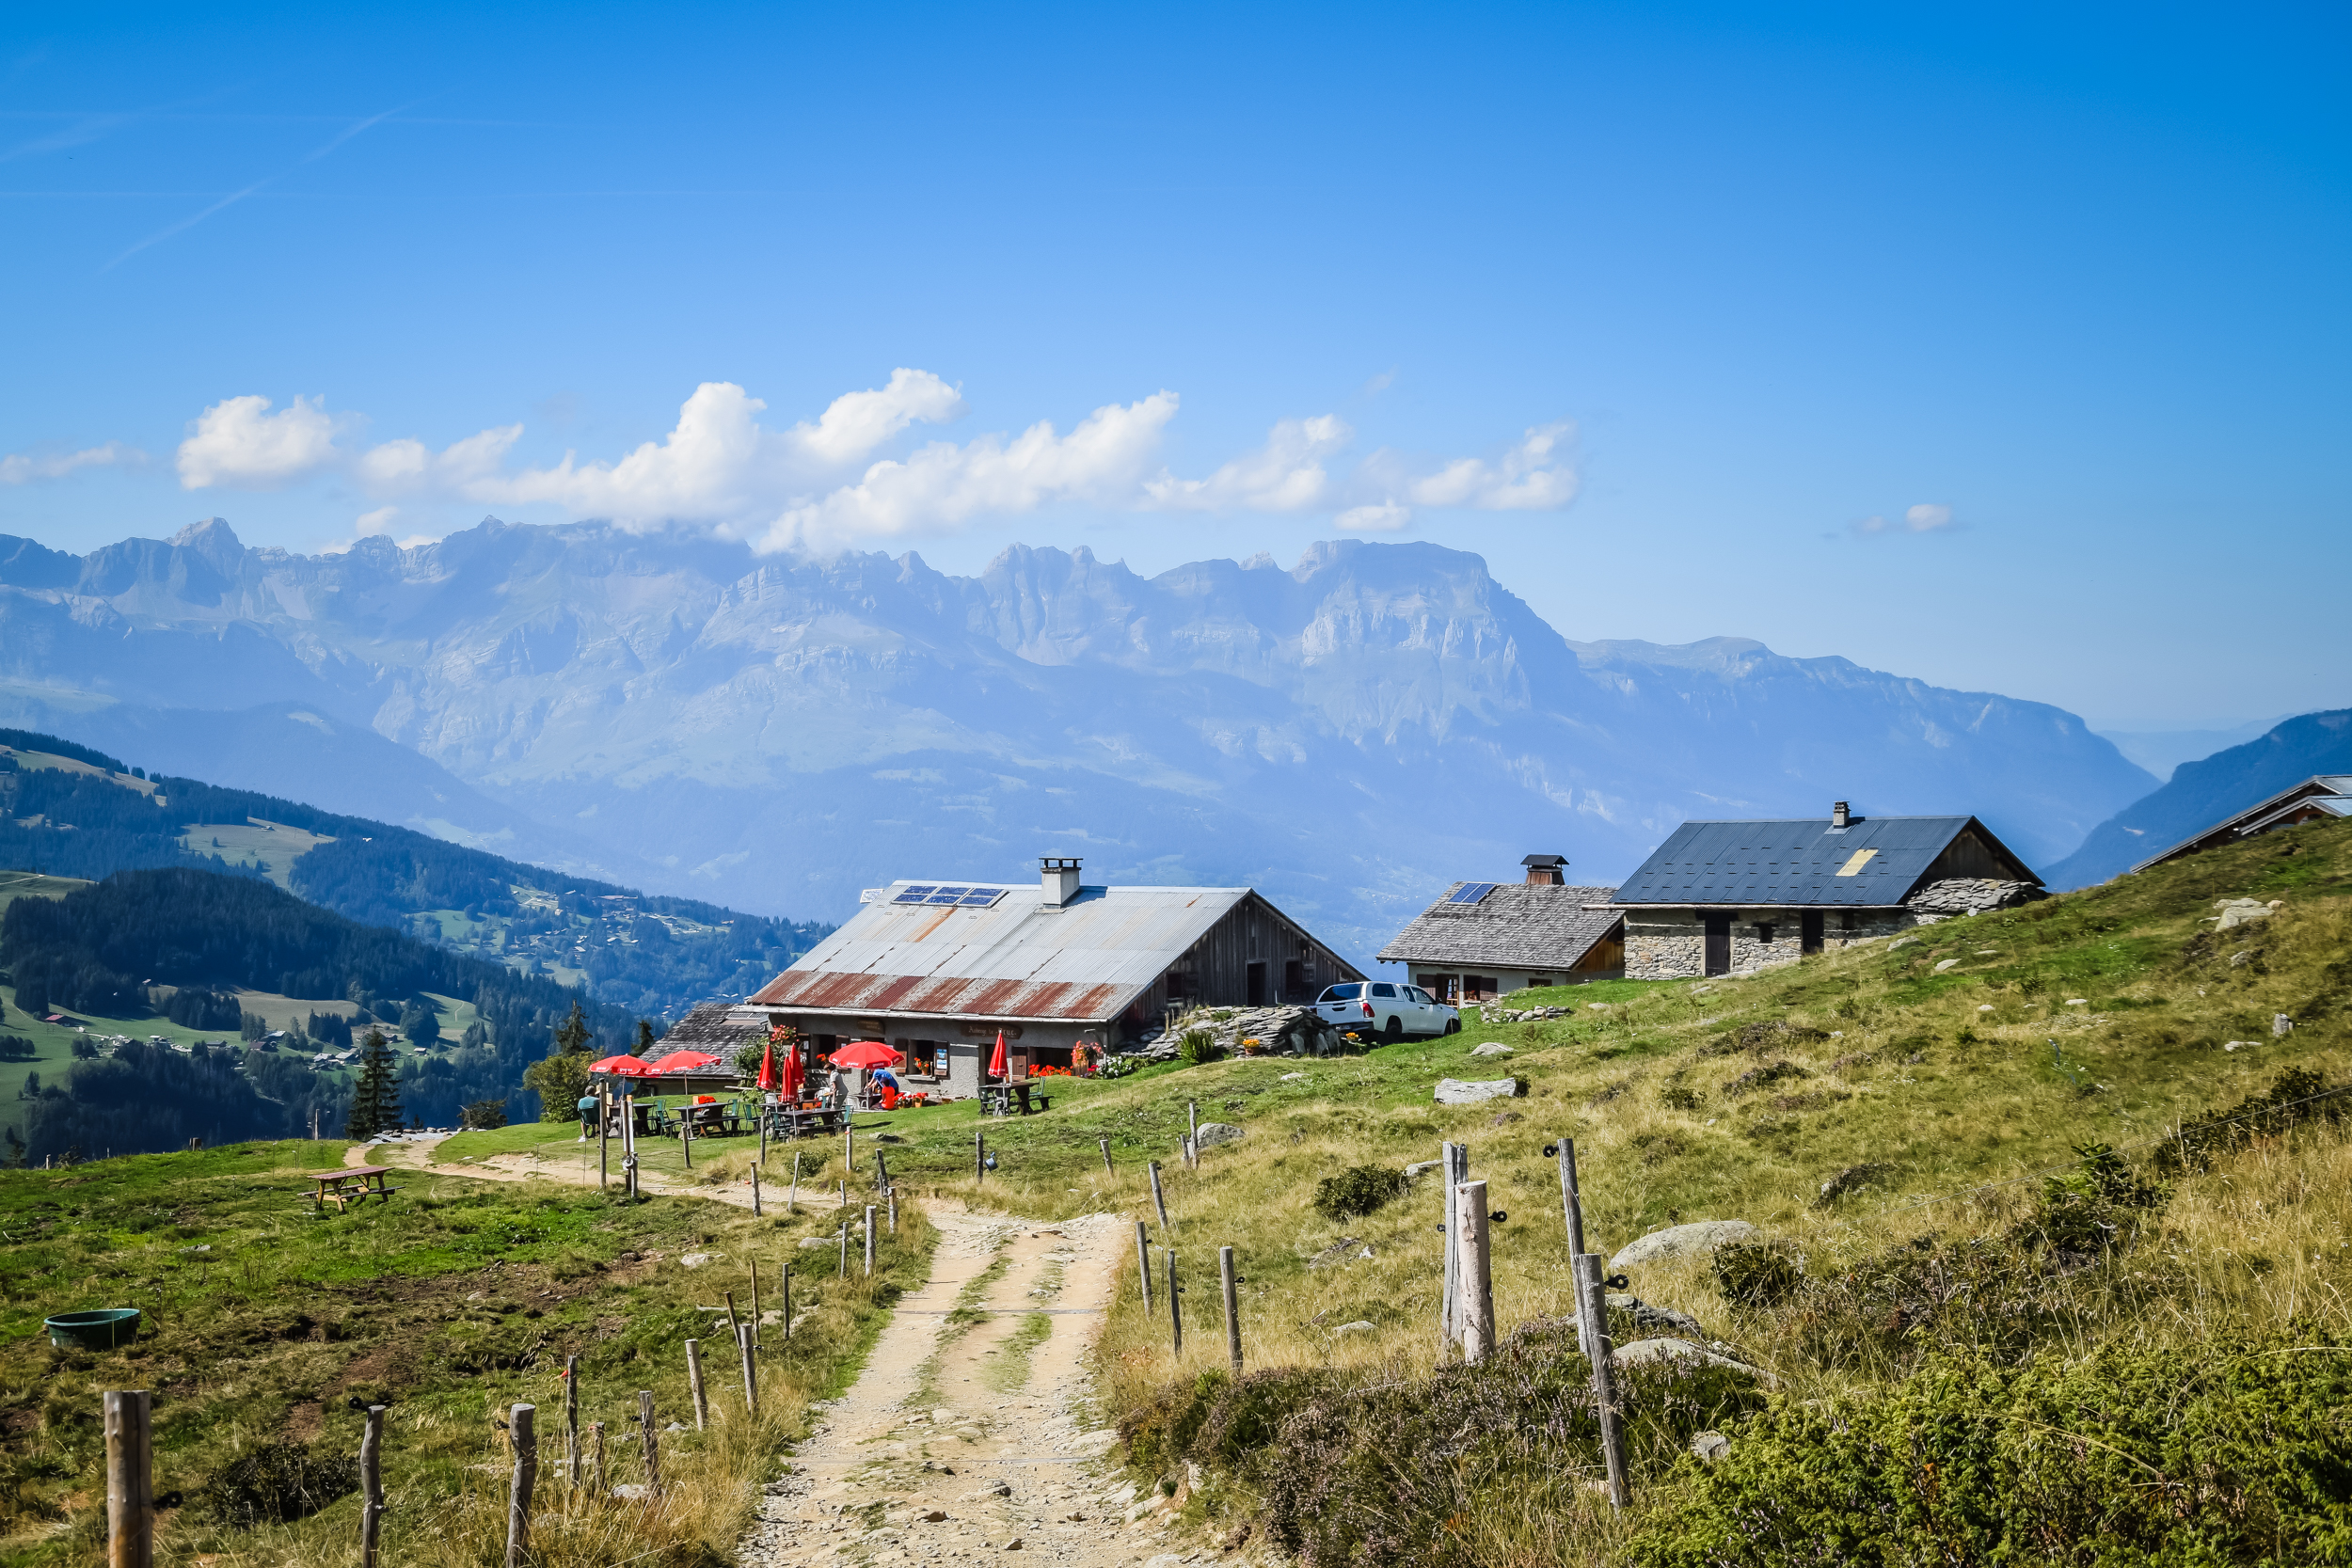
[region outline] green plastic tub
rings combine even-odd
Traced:
[[[117,1308],[70,1312],[47,1318],[44,1322],[54,1347],[91,1350],[112,1350],[135,1338],[141,1315],[139,1308]]]

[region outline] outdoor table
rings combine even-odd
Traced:
[[[735,1135],[739,1132],[742,1119],[739,1110],[735,1106],[712,1103],[692,1105],[682,1108],[684,1117],[695,1136]]]
[[[981,1091],[983,1114],[1001,1117],[1017,1115],[1025,1117],[1050,1108],[1050,1096],[1035,1090],[1028,1081],[1015,1081],[1006,1084],[983,1085]]]
[[[329,1202],[345,1213],[353,1201],[363,1202],[370,1195],[385,1201],[398,1190],[384,1183],[390,1167],[373,1166],[355,1166],[310,1173],[316,1186],[313,1196],[314,1210],[322,1211]]]
[[[786,1137],[812,1135],[838,1132],[841,1122],[841,1112],[831,1107],[782,1105],[768,1110],[771,1130],[773,1134]]]

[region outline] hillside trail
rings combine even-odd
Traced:
[[[838,1400],[815,1407],[819,1422],[793,1456],[787,1478],[770,1485],[738,1555],[745,1568],[798,1568],[817,1564],[899,1565],[970,1562],[1018,1551],[1013,1560],[1072,1568],[1169,1568],[1219,1555],[1177,1539],[1179,1497],[1142,1497],[1105,1458],[1117,1435],[1093,1424],[1088,1360],[1100,1334],[1133,1221],[1106,1213],[1048,1223],[963,1211],[932,1201],[925,1209],[939,1234],[927,1284],[901,1298],[855,1384]]]
[[[393,1143],[370,1143],[348,1149],[343,1162],[346,1166],[380,1164],[438,1176],[507,1182],[543,1180],[593,1188],[599,1184],[592,1144],[583,1146],[580,1157],[550,1158],[532,1153],[505,1153],[457,1164],[438,1164],[432,1155],[446,1134]],[[751,1209],[752,1197],[748,1182],[715,1184],[688,1181],[661,1172],[640,1170],[640,1192],[657,1196],[694,1197]],[[841,1208],[844,1202],[836,1189],[809,1186],[800,1190],[797,1204],[811,1208]],[[763,1209],[781,1212],[788,1188],[769,1178],[762,1188]],[[612,1185],[620,1185],[617,1156],[612,1162]]]
[[[1168,1568],[1212,1560],[1241,1564],[1258,1560],[1254,1553],[1222,1553],[1183,1539],[1178,1515],[1187,1495],[1142,1496],[1105,1458],[1117,1435],[1093,1424],[1088,1359],[1100,1335],[1133,1220],[1101,1213],[1053,1224],[924,1202],[938,1236],[926,1284],[899,1299],[858,1377],[841,1398],[811,1406],[817,1425],[792,1456],[784,1478],[765,1487],[756,1520],[738,1551],[743,1568],[961,1563],[1018,1551],[1018,1561],[1065,1568]],[[512,1154],[460,1164],[434,1161],[437,1138],[351,1148],[346,1165],[375,1164],[460,1180],[596,1185],[595,1166]],[[647,1179],[643,1191],[750,1206],[749,1191]],[[803,1192],[803,1205],[838,1206],[837,1193]]]

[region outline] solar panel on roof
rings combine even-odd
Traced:
[[[967,891],[958,901],[959,907],[977,908],[988,908],[1004,895],[1007,890],[1002,888],[976,888]]]
[[[1454,904],[1470,905],[1479,903],[1500,884],[1493,882],[1474,882],[1466,884],[1451,895],[1447,902]]]
[[[962,886],[940,886],[925,902],[935,905],[953,905],[973,890]]]
[[[895,904],[921,904],[936,890],[931,884],[921,886],[911,886],[898,893],[891,901]]]

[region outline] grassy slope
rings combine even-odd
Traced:
[[[1003,1163],[992,1198],[1046,1216],[1105,1206],[1149,1214],[1139,1159],[1162,1160],[1194,1322],[1181,1366],[1167,1355],[1165,1315],[1144,1316],[1130,1279],[1107,1330],[1107,1394],[1123,1408],[1224,1359],[1213,1279],[1217,1245],[1239,1250],[1246,1351],[1252,1366],[1320,1366],[1367,1379],[1434,1367],[1438,1196],[1428,1184],[1375,1215],[1339,1227],[1311,1210],[1315,1181],[1343,1165],[1434,1160],[1440,1139],[1463,1140],[1508,1219],[1494,1228],[1497,1311],[1505,1329],[1567,1307],[1556,1174],[1541,1147],[1557,1132],[1578,1139],[1592,1243],[1608,1252],[1674,1220],[1742,1217],[1796,1244],[1816,1275],[1922,1237],[1999,1233],[2087,1139],[2138,1156],[2182,1116],[2239,1102],[2293,1065],[2344,1080],[2352,977],[2352,827],[2332,825],[2282,833],[2030,908],[1939,925],[1899,949],[1878,942],[1745,980],[1597,986],[1549,994],[1581,1009],[1570,1019],[1509,1026],[1468,1022],[1464,1035],[1329,1062],[1235,1061],[1073,1087],[1047,1117],[981,1124]],[[2147,1331],[2203,1334],[2305,1319],[2351,1326],[2352,1210],[2326,1184],[2343,1154],[2263,1149],[2185,1184],[2167,1213],[2181,1292],[2138,1313]],[[1837,1353],[1724,1301],[1704,1267],[1667,1263],[1635,1271],[1634,1290],[1692,1313],[1810,1397],[1882,1377],[1868,1354]],[[955,1106],[891,1117],[893,1170],[967,1191],[973,1110]],[[1494,1077],[1507,1069],[1531,1081],[1528,1098],[1468,1109],[1437,1108],[1429,1093],[1438,1076]],[[1173,1158],[1188,1101],[1249,1132],[1189,1174]],[[2274,919],[2209,936],[2213,901],[2237,895],[2287,901]],[[1820,1031],[1760,1053],[1703,1053],[1741,1027],[1761,1022]],[[1862,1163],[1892,1166],[1859,1194],[1820,1208],[1821,1182]],[[1311,1270],[1307,1260],[1345,1234],[1372,1246],[1375,1257]],[[1752,1093],[1725,1088],[1741,1072],[1780,1060],[1804,1071]],[[1120,1174],[1103,1174],[1096,1136],[1112,1138]],[[1469,1056],[1487,1039],[1515,1048],[1503,1061]],[[2290,1037],[2273,1040],[2276,1013],[2299,1021]],[[2077,1349],[2114,1326],[2086,1320]]]
[[[495,1561],[504,1529],[496,1413],[518,1399],[541,1408],[543,1502],[536,1560],[707,1562],[726,1549],[810,1399],[836,1391],[882,1323],[893,1294],[922,1276],[930,1232],[916,1215],[882,1248],[877,1279],[833,1280],[830,1254],[802,1253],[793,1243],[819,1218],[754,1220],[740,1210],[688,1199],[657,1199],[633,1207],[570,1190],[407,1176],[393,1202],[323,1219],[309,1212],[303,1171],[337,1164],[344,1144],[277,1143],[102,1162],[63,1173],[0,1173],[0,1563],[94,1563],[103,1533],[97,1392],[125,1386],[156,1390],[158,1489],[169,1499],[158,1549],[172,1560],[226,1549],[251,1564],[348,1560],[357,1500],[346,1496],[309,1521],[235,1533],[208,1519],[199,1497],[203,1482],[232,1458],[275,1441],[316,1442],[324,1453],[356,1452],[361,1402],[388,1399],[389,1559],[410,1563]],[[703,1337],[715,1430],[664,1435],[669,1506],[648,1513],[568,1500],[557,1481],[563,1355],[580,1353],[582,1420],[606,1420],[613,1481],[641,1479],[628,1419],[639,1387],[655,1389],[662,1418],[691,1424],[680,1341]],[[759,1429],[742,1419],[723,1329],[702,1310],[730,1290],[748,1309],[747,1265],[756,1259],[771,1306],[779,1266],[795,1268],[795,1338],[767,1331]],[[101,1355],[51,1350],[39,1329],[47,1313],[101,1305],[138,1305],[151,1317],[136,1345]],[[712,1255],[690,1273],[681,1253]]]

